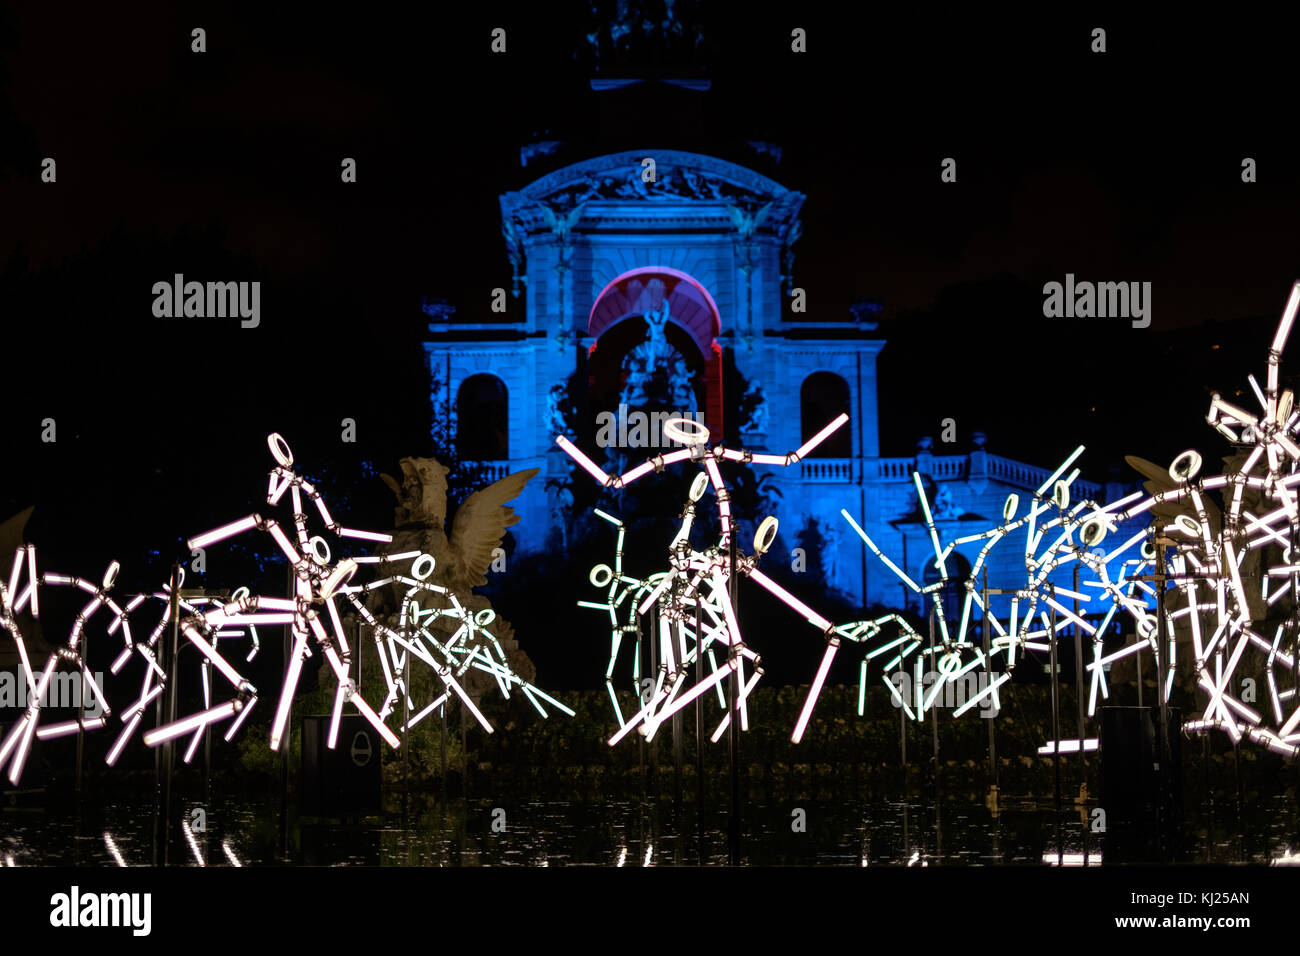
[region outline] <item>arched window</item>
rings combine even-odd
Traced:
[[[508,434],[508,399],[506,385],[495,375],[480,373],[466,378],[458,388],[456,405],[457,425],[457,451],[461,459],[473,461],[509,459]]]
[[[840,414],[849,412],[850,402],[848,383],[840,376],[830,372],[816,372],[806,377],[801,388],[801,443],[813,437]],[[809,458],[846,458],[852,455],[851,428],[842,426],[810,453]]]

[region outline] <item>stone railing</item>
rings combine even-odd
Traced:
[[[924,466],[928,474],[936,480],[956,480],[967,476],[967,456],[929,456]],[[876,460],[877,478],[886,481],[911,481],[911,477],[917,466],[917,458],[881,458]]]
[[[988,453],[987,458],[987,476],[1030,490],[1035,490],[1052,475],[1052,470],[1019,462]],[[1102,487],[1096,483],[1077,479],[1071,485],[1071,499],[1075,501],[1086,498],[1100,502],[1102,494]]]
[[[521,470],[520,466],[514,468],[509,460],[489,460],[487,461],[463,461],[461,467],[466,470],[482,467],[481,484],[486,485],[506,477],[514,470]]]
[[[854,481],[854,458],[813,458],[800,461],[800,478],[805,481],[823,483],[850,483]]]

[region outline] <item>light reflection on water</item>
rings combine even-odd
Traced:
[[[710,807],[702,822],[693,807],[633,800],[589,802],[564,801],[504,803],[504,831],[493,800],[454,800],[368,818],[356,824],[289,818],[283,849],[276,798],[263,799],[218,799],[206,805],[206,829],[191,817],[193,805],[181,804],[168,854],[168,865],[242,866],[305,865],[328,866],[676,866],[727,865],[727,805]],[[1048,809],[1004,813],[995,821],[983,804],[945,801],[939,820],[928,802],[752,801],[745,809],[742,862],[747,865],[912,866],[947,865],[1098,865],[1101,847],[1095,834],[1086,833],[1078,815],[1063,815],[1059,851],[1056,818]],[[44,811],[0,809],[0,865],[146,866],[154,864],[152,803],[117,803],[75,812],[71,807]],[[1221,808],[1208,835],[1202,820],[1189,819],[1183,861],[1281,863],[1296,861],[1296,813],[1292,801],[1280,797],[1256,803],[1238,824],[1234,810]],[[790,823],[794,808],[805,810],[806,832],[795,832]]]

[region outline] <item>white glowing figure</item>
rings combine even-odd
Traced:
[[[1084,450],[1080,445],[1028,498],[1026,510],[1020,514],[1020,496],[1012,493],[1005,502],[1000,525],[941,543],[920,475],[913,473],[919,504],[931,542],[939,580],[922,588],[885,554],[846,510],[841,514],[866,545],[906,586],[929,601],[936,631],[933,644],[896,616],[866,623],[865,638],[870,643],[885,623],[896,624],[903,635],[871,646],[863,657],[859,685],[859,713],[863,711],[868,661],[892,651],[894,655],[883,664],[882,679],[905,714],[919,721],[941,700],[954,699],[948,688],[964,681],[972,671],[983,670],[981,690],[952,711],[957,718],[973,707],[1000,709],[998,688],[1008,680],[1021,650],[1048,650],[1066,626],[1078,627],[1092,648],[1088,713],[1093,714],[1100,698],[1109,697],[1105,665],[1127,655],[1156,650],[1156,624],[1149,605],[1155,590],[1138,578],[1154,567],[1154,553],[1143,529],[1109,551],[1099,546],[1129,513],[1119,510],[1142,496],[1139,492],[1104,506],[1087,499],[1072,503],[1070,492],[1079,470],[1070,468]],[[980,585],[992,549],[1023,530],[1025,576],[1010,589],[1009,605],[1001,616]],[[1132,617],[1141,640],[1104,657],[1103,636],[1120,611]],[[960,546],[980,549],[967,574],[961,580],[949,577],[948,560]],[[1051,577],[1075,561],[1080,567],[1080,592],[1056,585]],[[944,610],[944,593],[954,590],[961,595],[960,618],[949,622]],[[915,672],[912,699],[901,696],[897,676],[910,665]],[[1091,623],[1071,608],[1076,601],[1093,608],[1105,608],[1100,623]],[[989,628],[988,650],[974,638],[973,622],[979,619]],[[1171,671],[1176,658],[1172,630],[1166,635]]]
[[[135,655],[143,661],[143,679],[137,698],[121,715],[122,727],[106,758],[108,765],[114,765],[143,720],[146,708],[160,698],[166,687],[167,675],[159,662],[159,643],[169,629],[171,618],[171,590],[165,585],[162,591],[152,594],[137,594],[123,609],[123,613],[107,628],[110,636],[120,629],[124,647],[109,669],[116,678]],[[255,625],[249,623],[218,628],[207,624],[203,609],[205,605],[221,606],[217,598],[188,598],[176,595],[177,611],[190,626],[201,630],[205,643],[215,651],[221,641],[249,639],[252,646],[245,659],[250,662],[260,650],[260,639]],[[161,605],[158,620],[145,639],[137,642],[132,639],[130,616],[150,600]],[[213,708],[212,660],[205,655],[201,669],[204,708],[209,712]],[[240,716],[230,727],[225,739],[231,739],[255,703],[255,690],[248,684],[247,692],[236,706]],[[202,721],[195,728],[182,759],[186,764],[191,761],[210,721]],[[152,745],[180,734],[170,734],[160,738],[156,730],[144,735],[146,743]],[[230,598],[238,602],[249,595],[246,588],[240,588]],[[184,582],[184,569],[180,567],[178,581]],[[236,692],[245,681],[233,682]],[[211,720],[221,719],[218,713]]]
[[[1268,354],[1266,384],[1262,390],[1252,375],[1248,380],[1260,410],[1255,414],[1213,395],[1206,421],[1238,448],[1221,475],[1201,476],[1201,455],[1189,449],[1171,463],[1167,487],[1126,511],[1125,515],[1154,514],[1160,541],[1169,551],[1181,605],[1168,616],[1189,634],[1198,685],[1207,702],[1200,718],[1183,724],[1188,733],[1220,729],[1235,743],[1245,739],[1291,758],[1300,754],[1300,703],[1297,676],[1297,639],[1300,635],[1300,554],[1296,553],[1300,524],[1295,491],[1300,484],[1300,445],[1296,444],[1300,419],[1291,390],[1280,390],[1280,359],[1300,305],[1300,282],[1294,283]],[[1281,613],[1273,610],[1285,597],[1290,603]]]
[[[292,470],[294,461],[290,447],[278,433],[268,436],[268,446],[276,463],[269,476],[266,504],[276,506],[287,496],[292,506],[293,540],[276,520],[252,514],[188,540],[188,548],[204,547],[253,530],[267,533],[286,557],[294,574],[293,598],[252,595],[242,588],[229,602],[186,616],[180,623],[181,632],[201,653],[206,661],[237,689],[236,699],[145,733],[145,744],[153,745],[192,730],[198,735],[209,723],[235,716],[227,737],[233,736],[256,699],[256,692],[216,649],[217,635],[242,627],[289,625],[292,640],[291,652],[270,731],[270,748],[278,751],[286,732],[289,714],[305,660],[315,648],[323,654],[338,683],[338,693],[331,722],[330,741],[335,743],[343,703],[350,703],[394,749],[400,742],[359,693],[350,675],[351,652],[336,603],[339,590],[356,574],[357,562],[347,557],[334,562],[331,548],[323,537],[310,534],[303,498],[309,498],[322,523],[334,535],[386,541],[390,536],[344,528],[333,519],[321,495],[311,484]]]
[[[119,569],[117,562],[110,563],[100,585],[79,577],[49,573],[38,573],[35,546],[25,545],[17,549],[8,583],[0,582],[0,627],[10,635],[17,649],[26,693],[27,708],[0,742],[0,769],[6,768],[10,784],[17,785],[35,740],[52,738],[103,728],[112,714],[108,699],[81,655],[82,637],[86,625],[98,614],[122,617],[123,612],[110,595]],[[34,671],[28,647],[16,618],[26,611],[34,620],[41,617],[41,590],[47,587],[68,587],[78,589],[89,596],[89,600],[74,617],[67,640],[53,650],[40,672]],[[48,694],[54,674],[61,665],[78,674],[81,689],[76,704],[78,711],[76,719],[42,724],[42,706],[48,707]],[[96,717],[86,716],[87,709],[97,712]]]
[[[611,624],[611,653],[605,681],[621,728],[608,740],[612,747],[634,729],[650,740],[665,721],[703,695],[714,690],[725,713],[713,735],[715,742],[728,728],[733,715],[722,691],[725,679],[735,674],[737,690],[734,710],[742,730],[748,728],[748,699],[762,674],[760,657],[744,644],[732,601],[737,577],[747,577],[792,608],[826,638],[828,649],[793,737],[798,743],[840,638],[835,626],[758,569],[758,558],[772,545],[777,529],[775,518],[767,517],[756,531],[752,556],[736,548],[730,494],[718,466],[721,461],[787,466],[796,463],[849,420],[842,414],[797,450],[786,455],[757,454],[708,444],[708,429],[689,419],[674,419],[664,424],[664,435],[688,447],[651,458],[620,476],[609,475],[564,436],[556,437],[557,444],[605,488],[622,488],[644,475],[678,462],[691,461],[700,468],[692,484],[680,526],[668,547],[669,568],[640,580],[625,573],[622,562],[625,531],[619,519],[598,510],[596,515],[616,526],[618,537],[614,566],[597,565],[589,578],[596,587],[609,587],[606,603],[579,602],[581,606],[607,611]],[[630,633],[636,642],[632,676],[641,708],[625,718],[615,693],[614,674],[621,646]],[[718,541],[699,551],[690,542],[698,502],[711,487],[716,507],[719,532]],[[650,623],[658,667],[655,674],[641,675],[640,618],[657,608]],[[694,682],[696,664],[708,659],[709,674]]]
[[[492,675],[503,696],[509,699],[511,687],[517,687],[543,718],[548,716],[543,700],[571,717],[575,711],[520,677],[509,665],[506,653],[491,627],[496,615],[491,608],[473,612],[454,591],[426,580],[434,571],[434,557],[421,553],[411,565],[411,576],[391,575],[363,586],[344,586],[340,590],[372,630],[389,690],[379,716],[386,719],[400,699],[413,714],[403,726],[406,730],[446,704],[453,692],[488,734],[494,730],[458,680],[472,668]],[[406,686],[407,654],[431,668],[443,683],[445,690],[431,702],[418,709]],[[407,587],[397,617],[397,627],[390,627],[373,615],[363,600],[367,593],[396,583]],[[450,636],[440,640],[436,624],[444,618],[451,622]],[[398,562],[412,557],[408,553],[382,556],[387,561]],[[434,606],[430,603],[449,603],[449,607]]]
[[[217,635],[247,625],[256,639],[256,624],[288,624],[295,641],[271,730],[270,747],[277,750],[285,732],[289,710],[305,658],[316,648],[323,654],[337,680],[326,746],[335,748],[343,707],[350,702],[394,748],[400,741],[385,724],[398,700],[415,710],[406,685],[407,655],[431,667],[443,685],[443,693],[407,720],[404,731],[444,705],[454,693],[488,733],[493,729],[460,682],[469,667],[491,673],[506,698],[515,686],[545,718],[543,700],[572,717],[571,709],[523,679],[508,666],[505,652],[490,626],[496,615],[492,610],[471,611],[464,596],[426,580],[434,572],[434,556],[416,551],[334,559],[334,550],[323,536],[309,533],[303,497],[310,498],[323,525],[340,538],[391,544],[392,535],[343,527],[332,518],[319,491],[292,470],[293,454],[282,437],[273,433],[267,442],[278,465],[271,472],[266,503],[275,505],[289,495],[296,541],[290,540],[277,522],[254,514],[190,540],[190,548],[256,529],[268,533],[287,557],[294,572],[294,599],[249,596],[245,590],[241,599],[204,613],[201,620]],[[339,612],[345,601],[370,625],[387,687],[386,698],[378,713],[365,702],[350,675],[352,655]],[[377,619],[364,604],[367,593],[396,584],[407,587],[395,628]],[[362,565],[378,565],[381,578],[362,586],[351,583]],[[432,626],[437,619],[450,619],[450,638],[440,642]],[[412,559],[409,575],[389,574],[391,568]]]

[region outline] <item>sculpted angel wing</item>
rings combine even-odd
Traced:
[[[453,579],[469,588],[480,586],[486,583],[485,573],[491,564],[493,550],[500,546],[505,530],[521,519],[506,503],[519,495],[529,480],[538,474],[539,468],[533,468],[506,477],[470,495],[458,509],[452,527],[450,542],[456,566]]]
[[[770,201],[751,211],[735,204],[728,205],[728,209],[734,226],[744,239],[749,239],[763,220],[774,203]]]
[[[0,571],[7,581],[17,548],[23,544],[23,533],[27,522],[35,508],[29,507],[0,523]]]
[[[582,217],[585,203],[580,202],[566,210],[558,206],[554,208],[544,202],[540,204],[543,216],[549,229],[563,239],[568,236],[572,229]]]

